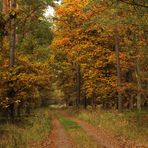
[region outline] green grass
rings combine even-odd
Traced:
[[[80,129],[80,126],[76,124],[77,123],[69,119],[62,116],[58,116],[59,120],[66,130],[67,129]]]
[[[70,119],[60,115],[58,115],[58,118],[60,122],[64,127],[71,137],[76,145],[77,148],[99,148],[99,146],[97,144],[91,137],[87,136],[87,135],[83,129],[75,122]]]
[[[78,118],[92,124],[93,125],[97,127],[101,127],[110,131],[115,134],[120,135],[121,135],[130,139],[135,140],[140,143],[148,145],[148,112],[146,111],[140,111],[142,112],[135,111],[120,113],[109,111],[105,111],[99,110],[95,112],[85,111],[83,111],[78,114],[77,115]]]
[[[0,137],[1,135],[0,144],[0,148],[25,148],[29,147],[30,144],[35,143],[39,143],[48,135],[51,128],[51,127],[48,110],[42,109],[38,109],[40,110],[36,110],[33,116],[28,117],[24,117],[23,120],[20,121],[15,123],[15,124],[10,123],[6,123],[0,124]]]

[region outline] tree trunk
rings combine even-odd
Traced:
[[[14,15],[11,21],[11,25],[10,40],[10,67],[11,69],[14,65],[15,59],[15,53],[16,39],[16,18],[15,17],[17,16]],[[11,9],[14,11],[16,8],[16,0],[11,0]]]
[[[87,109],[87,97],[85,95],[84,100],[84,104],[83,102],[84,108],[85,109]]]
[[[140,75],[140,70],[139,57],[136,64],[136,71],[137,85],[138,92],[137,97],[137,109],[140,110],[141,110],[141,91],[142,87]]]
[[[10,113],[10,117],[12,120],[13,122],[15,115],[15,107],[13,102],[11,105],[10,103],[9,109]]]
[[[15,16],[16,18],[15,14],[11,20],[10,27],[11,25],[10,30],[10,63],[9,68],[10,66],[10,79],[11,77],[11,71],[14,65],[15,58],[15,54],[16,38],[16,20]],[[10,105],[10,115],[13,120],[14,118],[14,112],[15,108],[14,101],[13,101],[15,96],[15,92],[13,86],[12,89],[9,85],[10,89],[9,87],[9,93],[11,94],[10,97],[7,98],[10,98],[10,102],[12,102]],[[16,7],[16,0],[11,0],[10,2],[10,6],[11,10],[15,11]],[[9,83],[13,84],[14,82],[12,81]]]
[[[69,106],[69,101],[70,97],[71,96],[67,95],[65,100],[66,104],[66,108],[70,107]]]
[[[134,100],[132,95],[129,102],[129,109],[132,110],[134,106],[133,102]]]
[[[121,112],[122,112],[122,96],[120,91],[121,87],[121,71],[120,64],[119,49],[119,39],[117,26],[114,31],[115,44],[116,56],[116,60],[117,74],[117,83],[118,97],[118,111]]]
[[[96,98],[95,97],[95,92],[92,97],[92,107],[95,111],[96,107],[95,101],[96,102],[95,100]]]
[[[2,10],[4,14],[7,14],[9,10],[10,6],[10,0],[3,0],[2,3],[3,6],[1,7],[3,7]]]
[[[28,104],[26,108],[26,113],[28,117],[31,113],[31,107],[29,103]]]
[[[77,92],[76,105],[78,109],[80,105],[80,92],[81,94],[80,90],[81,92],[80,87],[80,66],[78,63],[76,66],[76,94]]]
[[[17,110],[17,117],[21,117],[21,107],[22,106],[18,105]]]

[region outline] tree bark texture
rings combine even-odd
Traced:
[[[116,60],[117,74],[117,83],[118,97],[118,111],[121,112],[122,112],[122,96],[120,91],[121,87],[121,71],[120,64],[120,60],[119,51],[120,53],[119,48],[119,39],[117,26],[114,31],[115,46],[116,54]]]
[[[80,85],[80,76],[81,78],[80,73],[80,65],[78,64],[76,64],[76,94],[77,96],[76,101],[76,105],[78,109],[80,105],[80,92],[81,94]]]
[[[137,60],[136,67],[136,71],[137,85],[138,92],[137,95],[137,109],[140,110],[141,110],[141,93],[142,87],[140,75],[140,68],[139,57]]]
[[[15,53],[16,39],[16,18],[15,17],[17,16],[14,15],[11,21],[11,25],[10,40],[10,67],[11,69],[14,65],[15,61]],[[11,0],[11,8],[14,12],[16,8],[16,0]]]

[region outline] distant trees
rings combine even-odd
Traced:
[[[77,97],[79,92],[76,89],[76,75],[77,71],[76,64],[80,65],[81,69],[80,71],[81,75],[81,102],[86,102],[86,98],[94,106],[97,104],[101,104],[105,107],[116,108],[120,111],[123,109],[131,109],[136,106],[140,110],[142,106],[147,103],[147,94],[146,65],[146,39],[145,32],[146,20],[145,9],[146,3],[139,3],[128,1],[99,1],[79,0],[73,1],[65,0],[64,3],[56,8],[57,16],[55,23],[55,37],[52,44],[52,55],[49,63],[53,65],[55,78],[60,88],[65,94],[69,96],[69,101],[67,101],[67,97],[65,97],[67,102],[74,102]]]

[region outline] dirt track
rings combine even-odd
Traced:
[[[88,136],[95,140],[98,143],[99,147],[97,148],[146,148],[146,147],[141,145],[137,145],[134,141],[131,141],[120,136],[116,136],[105,130],[101,128],[97,128],[83,121],[77,119],[73,117],[67,117],[70,118],[72,120],[74,120],[77,124],[81,126]],[[30,148],[76,148],[76,146],[70,137],[70,135],[66,132],[64,128],[55,116],[53,116],[52,119],[52,131],[51,133],[44,142],[37,146],[36,145]],[[67,116],[66,113],[65,116]]]
[[[93,138],[95,140],[101,145],[103,146],[101,147],[108,148],[142,148],[143,146],[138,145],[137,146],[135,142],[125,139],[119,136],[116,136],[100,128],[97,128],[83,121],[76,119],[72,119],[81,126],[88,135],[89,136]]]
[[[53,123],[52,121],[53,127],[53,128],[51,140],[52,140],[51,144],[51,148],[56,148],[54,147],[59,148],[74,148],[74,145],[71,139],[70,138],[70,137],[63,127],[57,119],[58,118],[53,117]]]

